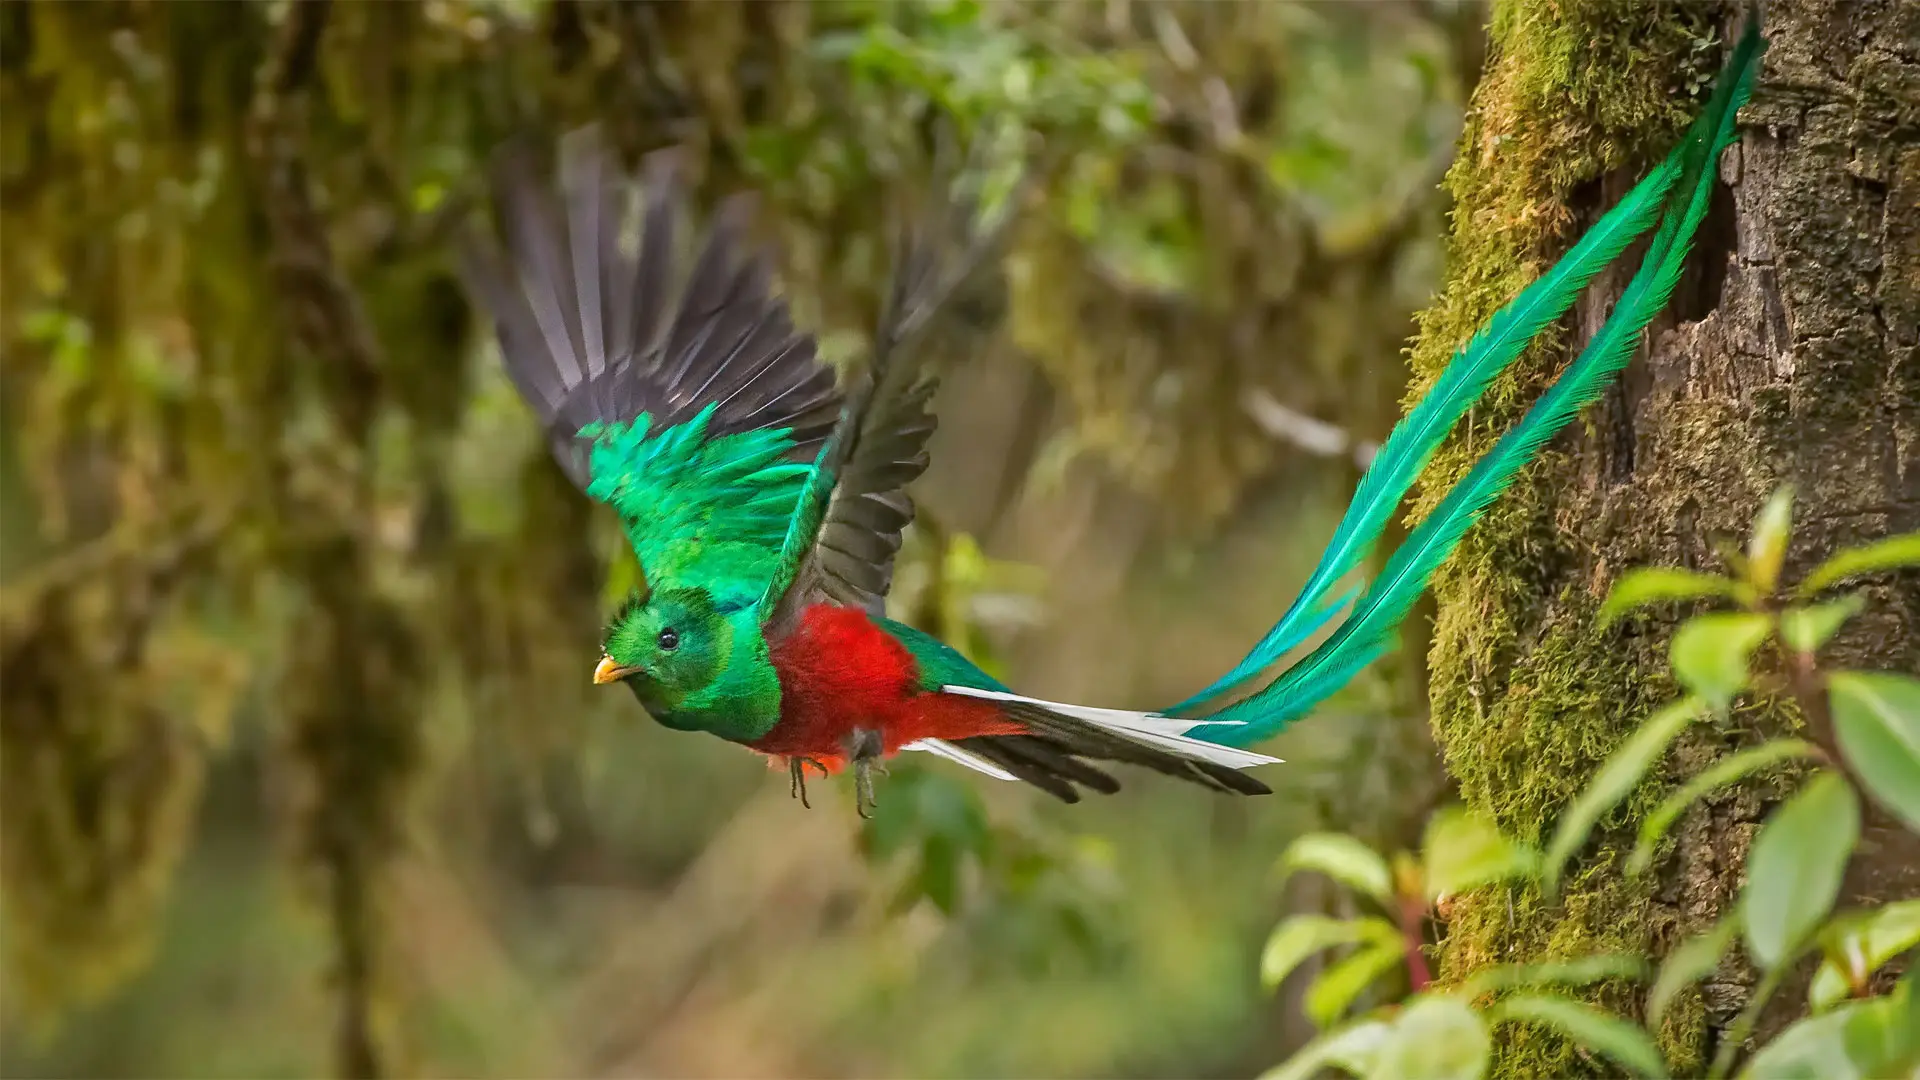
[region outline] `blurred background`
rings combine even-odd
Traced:
[[[843,785],[817,785],[807,812],[754,754],[657,727],[628,695],[588,685],[601,618],[631,578],[618,533],[554,466],[453,273],[450,238],[479,204],[487,156],[505,138],[602,121],[628,158],[670,143],[691,148],[702,203],[754,188],[797,315],[834,359],[858,357],[885,279],[885,193],[914,180],[901,148],[930,119],[1039,138],[1058,165],[1004,260],[1005,311],[939,397],[940,431],[891,604],[1030,694],[1146,708],[1183,697],[1237,659],[1285,607],[1401,405],[1411,316],[1439,283],[1443,174],[1481,61],[1485,12],[1478,2],[605,3],[527,0],[116,2],[0,4],[0,426],[0,900],[6,920],[0,1071],[9,1076],[1252,1076],[1312,1032],[1256,979],[1258,945],[1281,912],[1339,902],[1272,872],[1280,847],[1303,830],[1336,826],[1388,847],[1408,843],[1445,784],[1427,739],[1420,616],[1403,647],[1273,748],[1275,797],[1235,802],[1135,772],[1121,795],[1070,807],[936,763],[898,762],[864,825]]]

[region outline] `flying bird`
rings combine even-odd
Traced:
[[[1098,708],[1021,696],[933,636],[884,616],[894,560],[914,510],[906,488],[927,468],[944,312],[993,259],[1010,210],[988,223],[975,187],[914,223],[894,252],[893,281],[864,366],[843,385],[775,291],[769,257],[749,238],[750,198],[729,199],[704,232],[692,232],[675,151],[656,152],[643,163],[638,202],[593,127],[561,139],[557,186],[546,185],[527,154],[505,154],[494,187],[506,250],[470,232],[463,262],[468,281],[493,320],[508,374],[543,426],[559,465],[584,493],[617,513],[642,571],[640,584],[607,622],[593,681],[626,684],[656,721],[672,729],[708,732],[787,764],[794,793],[804,801],[807,772],[854,772],[857,810],[872,808],[874,769],[900,751],[926,751],[998,779],[1027,782],[1065,801],[1120,789],[1110,765],[1140,766],[1229,794],[1269,794],[1270,787],[1244,770],[1280,760],[1247,748],[1303,716],[1391,646],[1396,628],[1475,519],[1540,448],[1610,384],[1675,286],[1764,45],[1751,20],[1700,115],[1666,159],[1467,342],[1380,448],[1312,576],[1275,626],[1226,675],[1184,702],[1154,712]],[[1334,594],[1370,555],[1389,519],[1454,424],[1535,335],[1562,315],[1593,276],[1651,231],[1639,269],[1590,343],[1525,415],[1408,535],[1371,581]],[[1262,673],[1345,613],[1317,647],[1258,686]]]

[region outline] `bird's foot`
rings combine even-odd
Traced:
[[[847,749],[851,758],[855,785],[856,811],[861,818],[870,819],[878,804],[874,793],[873,776],[876,772],[883,776],[888,772],[880,759],[883,745],[879,732],[869,729],[857,729],[847,738]]]
[[[857,814],[864,819],[872,819],[872,810],[877,808],[872,777],[875,767],[873,759],[864,758],[855,760],[853,765]]]
[[[811,808],[807,795],[805,773],[805,767],[810,765],[819,770],[822,776],[828,775],[828,770],[823,764],[811,758],[801,757],[789,757],[788,761],[790,776],[790,797],[798,798],[806,810]]]

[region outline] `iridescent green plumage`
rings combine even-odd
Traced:
[[[710,430],[715,406],[709,405],[686,422],[654,432],[645,413],[630,422],[591,427],[581,433],[593,439],[588,461],[587,495],[612,507],[619,514],[639,563],[652,580],[702,583],[719,598],[757,600],[771,578],[797,504],[815,468],[789,459],[794,447],[789,428],[770,428],[713,436]]]

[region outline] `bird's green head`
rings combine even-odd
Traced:
[[[706,589],[678,588],[649,592],[637,592],[618,610],[605,631],[601,658],[594,672],[594,682],[600,685],[624,680],[656,718],[681,710],[688,698],[709,688],[721,674],[732,653],[733,630]]]

